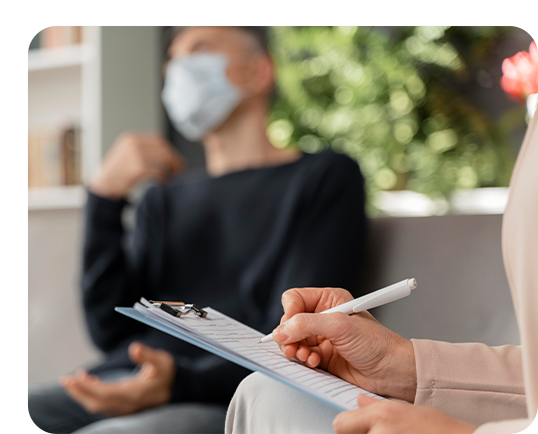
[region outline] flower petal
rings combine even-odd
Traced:
[[[529,48],[529,54],[532,62],[537,68],[538,66],[538,50],[536,42],[532,41]]]
[[[502,64],[502,71],[504,76],[511,77],[517,77],[517,71],[512,59],[513,58],[505,58]]]

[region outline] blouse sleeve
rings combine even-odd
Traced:
[[[509,420],[498,422],[488,423],[481,426],[472,434],[512,434],[519,433],[524,430],[528,427],[531,421],[530,419],[518,419],[516,420]]]
[[[484,344],[474,343],[457,344],[427,340],[413,340],[417,370],[417,391],[414,404],[432,407],[476,425],[502,420],[527,418],[527,411],[522,366],[521,348],[513,346],[490,347]]]

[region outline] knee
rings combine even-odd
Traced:
[[[257,408],[274,405],[274,397],[278,396],[283,399],[289,393],[289,389],[283,384],[261,373],[257,372],[248,376],[241,382],[236,391],[232,400],[238,406],[251,412],[255,412]]]
[[[234,395],[242,398],[246,398],[253,395],[257,395],[268,383],[274,381],[266,376],[258,372],[254,372],[256,373],[251,374],[242,380],[237,389]]]
[[[226,414],[225,431],[226,434],[233,434],[250,432],[249,427],[253,418],[252,414],[255,400],[260,396],[259,391],[263,386],[263,382],[268,378],[259,373],[253,373],[245,378],[239,385],[231,401]]]
[[[28,407],[17,423],[17,434],[45,434],[47,431],[43,416],[46,412],[46,408],[45,404],[48,400],[43,395],[38,388],[30,386],[18,387],[17,392],[26,405]]]
[[[28,407],[17,422],[17,434],[44,434],[46,431],[44,426],[41,422],[39,416],[38,418],[39,411],[35,411],[35,407],[39,405],[39,400],[35,400],[36,402],[32,403],[32,394],[24,389],[17,389],[17,392],[26,405]]]
[[[35,415],[40,413],[41,401],[39,394],[32,389],[27,387],[21,387],[16,389],[19,395],[26,405],[26,410],[23,414],[19,420],[19,422],[23,422],[24,425],[28,424],[36,419]],[[32,432],[31,430],[29,431],[25,430],[21,432]]]
[[[112,418],[104,420],[95,422],[84,427],[76,431],[76,434],[127,434],[127,433],[131,434],[135,431],[130,428],[129,424],[121,423],[123,422],[122,418]]]

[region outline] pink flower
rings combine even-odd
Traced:
[[[517,101],[524,103],[526,98],[531,94],[538,93],[538,51],[536,43],[533,41],[529,48],[529,53],[525,52],[519,52],[514,56],[503,61],[502,66],[503,76],[501,80],[501,86],[509,96]]]
[[[533,41],[530,45],[529,49],[529,53],[532,61],[534,65],[538,65],[538,50],[536,42]]]

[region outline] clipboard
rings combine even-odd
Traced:
[[[145,299],[141,299],[141,303],[136,303],[134,308],[116,307],[117,312],[212,353],[222,358],[252,371],[257,371],[321,401],[334,408],[343,411],[357,408],[356,398],[360,393],[379,399],[385,399],[345,381],[323,370],[309,368],[299,361],[287,359],[280,351],[276,343],[258,345],[259,339],[265,335],[210,307],[203,308],[207,313],[207,317],[176,317],[148,303]]]

